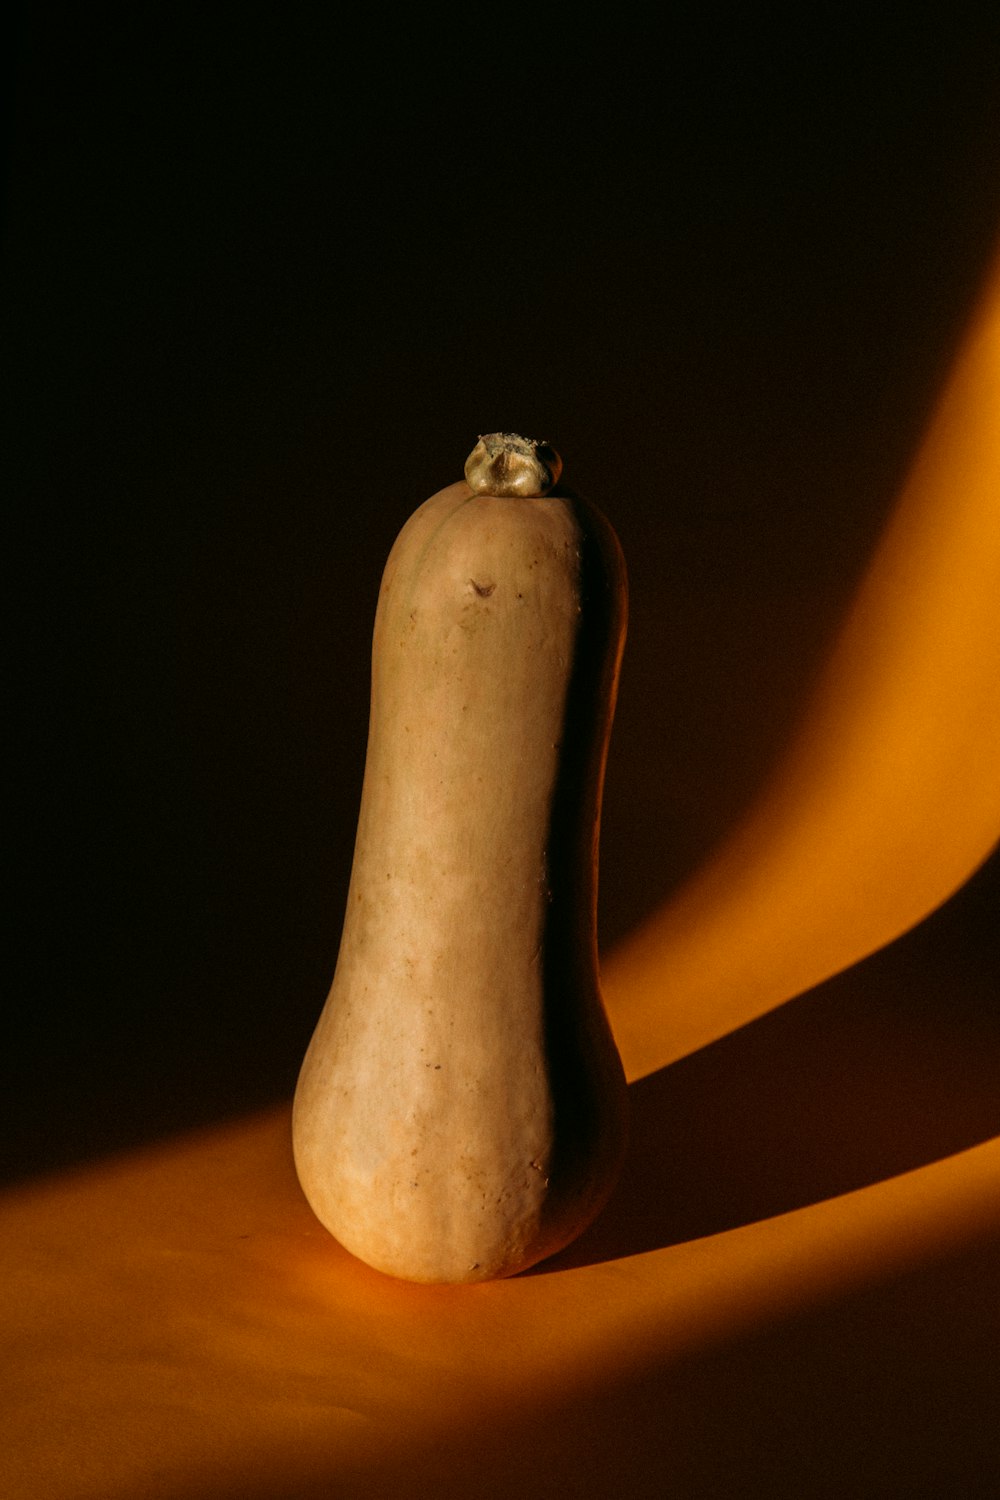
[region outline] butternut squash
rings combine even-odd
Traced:
[[[368,751],[347,910],[333,985],[301,1069],[293,1111],[294,1152],[301,1184],[318,1218],[350,1252],[385,1273],[423,1282],[470,1282],[514,1274],[566,1245],[596,1216],[614,1185],[625,1144],[625,1083],[599,991],[596,934],[597,842],[603,775],[625,626],[626,586],[621,549],[609,524],[594,507],[567,493],[545,493],[561,469],[554,450],[509,433],[481,438],[467,463],[467,477],[423,503],[405,525],[388,558],[376,613]]]

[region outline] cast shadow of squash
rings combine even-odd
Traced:
[[[1000,854],[995,852],[968,885],[924,922],[868,959],[701,1050],[630,1085],[631,1142],[622,1178],[604,1213],[581,1239],[534,1270],[538,1274],[621,1258],[714,1234],[825,1200],[928,1164],[1000,1135]]]

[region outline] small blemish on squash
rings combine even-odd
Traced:
[[[488,598],[494,591],[497,585],[491,582],[483,583],[479,583],[474,579],[470,579],[470,585],[478,596],[482,598]]]

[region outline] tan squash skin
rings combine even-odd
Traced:
[[[369,745],[348,906],[334,983],[302,1067],[293,1111],[294,1150],[299,1179],[318,1218],[347,1249],[381,1271],[420,1282],[469,1282],[513,1274],[569,1243],[601,1209],[617,1176],[625,1139],[625,1085],[599,993],[595,928],[597,837],[603,771],[625,623],[625,574],[615,534],[595,509],[570,497],[514,498],[474,495],[463,481],[428,499],[403,528],[386,565],[375,624]]]

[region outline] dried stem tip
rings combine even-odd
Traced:
[[[465,477],[473,493],[501,497],[533,498],[543,496],[557,481],[562,469],[561,458],[548,443],[531,440],[512,433],[494,433],[481,436],[466,462]]]

